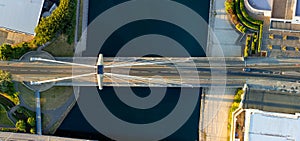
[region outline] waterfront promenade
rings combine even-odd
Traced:
[[[222,50],[225,57],[240,57],[241,55],[241,45],[239,45],[239,40],[241,39],[242,35],[242,34],[236,31],[234,26],[230,23],[230,20],[226,13],[224,4],[225,0],[211,0],[210,10],[209,15],[209,25],[212,31],[213,32],[209,32],[206,52],[208,56],[212,56],[213,51],[214,52],[218,52],[220,51],[217,47],[219,43]],[[216,38],[212,38],[215,34]]]
[[[228,119],[227,119],[231,103],[233,99],[235,93],[235,89],[227,89],[224,95],[221,94],[211,93],[209,88],[203,90],[201,103],[199,125],[199,141],[228,141],[228,136],[227,129]],[[241,39],[242,35],[236,31],[234,26],[230,22],[230,20],[226,13],[224,3],[227,0],[211,0],[210,6],[209,19],[209,25],[212,32],[209,32],[207,45],[206,52],[207,56],[213,56],[213,52],[219,52],[218,44],[222,50],[225,57],[241,57],[241,45],[239,45],[239,40]],[[217,99],[219,100],[210,100],[211,98]],[[215,36],[217,38],[212,38]]]

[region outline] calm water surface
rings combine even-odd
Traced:
[[[167,36],[175,40],[183,46],[189,52],[191,56],[198,57],[204,57],[205,53],[193,37],[185,31],[175,25],[165,22],[154,20],[140,20],[123,26],[113,33],[106,41],[101,50],[96,51],[111,57],[115,56],[120,48],[133,39],[140,36],[150,34],[157,34]],[[145,110],[138,110],[130,107],[123,103],[116,97],[115,92],[112,87],[105,87],[103,91],[99,92],[102,99],[109,110],[121,119],[128,122],[140,124],[154,122],[168,115],[176,105],[180,94],[180,88],[168,88],[164,99],[155,107]],[[97,132],[86,120],[80,111],[78,105],[75,105],[55,134],[61,136],[90,139],[109,140],[109,139],[100,133]],[[198,136],[198,132],[200,100],[198,100],[198,103],[192,115],[186,123],[178,130],[164,140],[193,141],[197,140]],[[91,22],[100,14],[111,7],[127,1],[123,0],[90,0],[89,13],[89,22]],[[178,0],[176,1],[189,7],[198,13],[208,22],[209,0]],[[150,88],[132,88],[136,95],[140,97],[146,97],[150,92]],[[207,32],[208,31],[201,33],[205,41]],[[88,42],[94,39],[88,35]],[[88,51],[85,56],[89,56]],[[181,55],[173,55],[177,57]],[[160,89],[159,87],[154,89]],[[147,56],[152,56],[151,54]]]

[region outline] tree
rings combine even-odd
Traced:
[[[12,49],[11,45],[7,44],[4,44],[0,46],[0,60],[9,60],[12,53],[13,52]]]
[[[34,127],[35,125],[35,118],[31,117],[30,116],[27,120],[27,122],[30,126]]]
[[[19,122],[18,120],[15,126],[15,127],[21,131],[26,132],[26,124],[23,120],[19,120]]]
[[[14,46],[12,46],[8,44],[4,44],[0,46],[0,60],[5,60],[18,59],[24,54],[30,50],[30,48],[28,44],[29,43],[24,42],[19,44],[18,44]]]
[[[74,26],[69,24],[72,23],[72,19],[76,13],[76,12],[73,11],[76,10],[76,0],[60,0],[60,2],[59,6],[55,9],[51,15],[45,18],[42,18],[40,22],[36,28],[35,29],[36,36],[33,42],[39,45],[45,44],[46,42],[50,41],[55,37],[58,32],[69,34],[72,31],[69,29],[74,28]]]
[[[12,81],[11,74],[8,72],[0,70],[0,92],[9,94],[13,94],[14,92],[13,84]]]

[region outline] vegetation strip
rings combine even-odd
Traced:
[[[250,32],[254,32],[255,36],[254,34],[253,40],[250,41],[246,39],[246,44],[244,50],[244,57],[248,57],[249,55],[249,50],[251,47],[251,54],[260,53],[261,51],[262,34],[263,30],[263,21],[254,19],[248,14],[245,8],[244,0],[226,0],[225,3],[225,8],[226,12],[230,15],[231,18],[231,22],[235,25],[236,29],[242,33],[245,33],[247,29]],[[249,48],[249,44],[251,44],[251,45]]]
[[[239,105],[241,101],[241,96],[244,92],[242,89],[238,89],[236,95],[234,97],[234,102],[233,102],[229,111],[228,124],[228,130],[230,134],[231,126],[232,126],[231,123],[233,116],[232,118],[232,114],[237,108],[238,110]]]

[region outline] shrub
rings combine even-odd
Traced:
[[[237,25],[239,23],[238,20],[237,16],[233,14],[232,16],[231,14],[231,22],[235,25]]]
[[[36,131],[34,127],[30,129],[30,133],[35,134]]]
[[[27,120],[27,122],[30,126],[34,127],[35,125],[35,118],[33,117],[29,117]]]
[[[14,86],[12,81],[12,77],[10,73],[5,71],[0,70],[0,94],[11,101],[16,105],[20,104],[19,103],[19,99],[18,97],[19,93],[15,91]]]
[[[249,47],[251,39],[252,38],[251,35],[248,34],[246,38],[246,41],[244,51],[244,57],[248,57]]]
[[[245,46],[244,51],[244,56],[245,58],[249,56],[248,53],[248,46]]]
[[[234,13],[234,4],[235,4],[233,0],[226,0],[224,6],[225,4],[225,9],[227,13],[232,14]]]
[[[10,94],[14,93],[14,89],[12,81],[12,77],[10,73],[9,72],[0,70],[0,92],[2,93],[6,93]]]
[[[242,33],[245,33],[246,29],[242,24],[239,23],[236,25],[236,29]]]
[[[22,120],[18,120],[20,121],[17,121],[16,125],[15,125],[17,129],[21,131],[26,132],[26,123]]]

